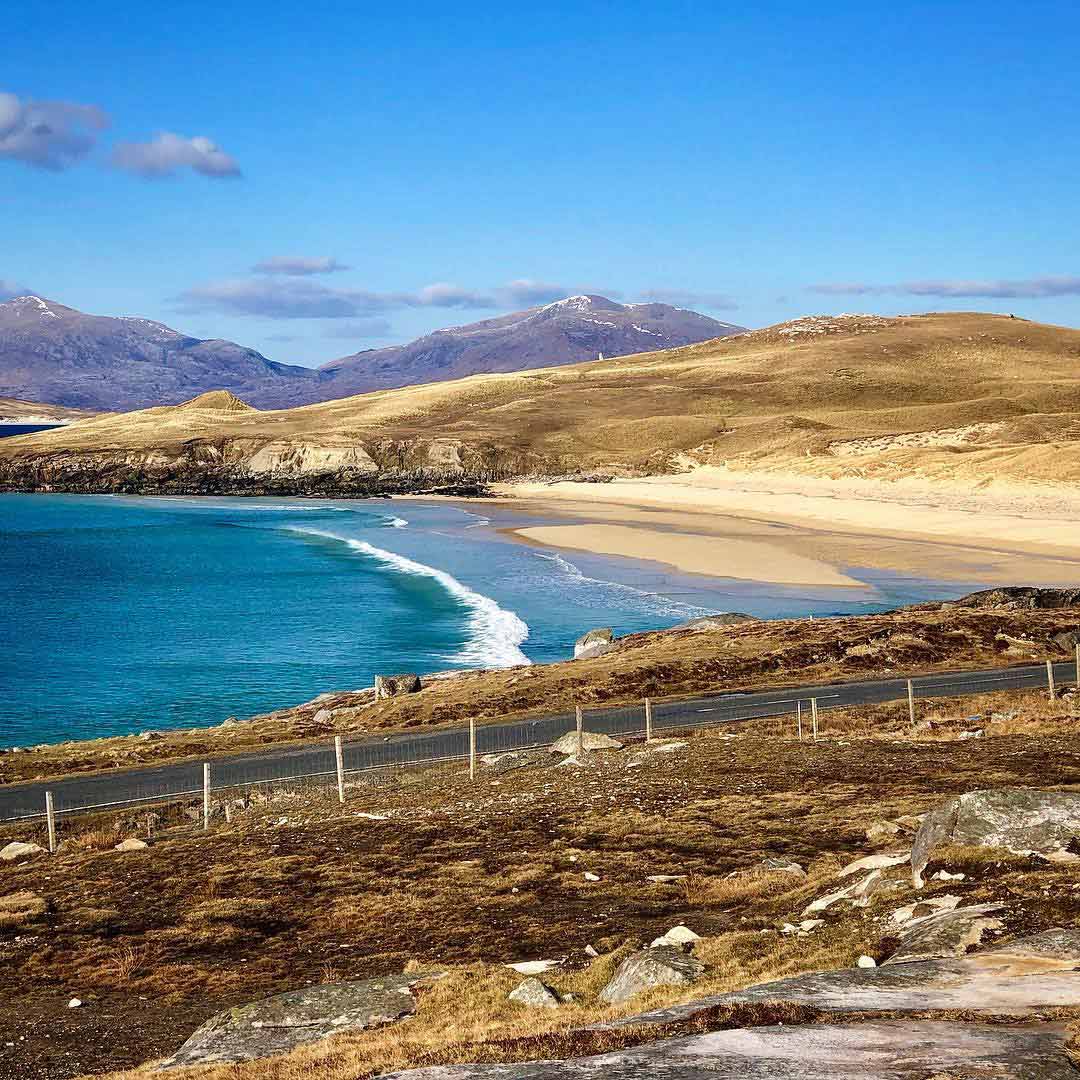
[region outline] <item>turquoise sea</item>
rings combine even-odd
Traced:
[[[610,625],[619,633],[666,626],[709,612],[736,609],[765,617],[880,609],[932,596],[962,593],[966,588],[852,572],[867,583],[866,591],[787,588],[669,573],[653,564],[550,551],[516,542],[498,528],[545,521],[468,503],[32,495],[0,495],[0,747],[166,728],[212,724],[306,701],[323,691],[367,687],[376,673],[515,665],[568,658],[575,638],[590,627]]]

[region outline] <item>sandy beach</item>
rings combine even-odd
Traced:
[[[598,483],[565,482],[506,485],[498,489],[500,505],[567,519],[567,523],[507,530],[525,541],[566,549],[655,561],[686,572],[768,582],[846,586],[857,585],[856,567],[983,584],[1080,585],[1080,491],[1068,487],[994,486],[980,490],[914,481],[832,480],[782,472],[738,472],[716,467],[703,467],[680,475]]]

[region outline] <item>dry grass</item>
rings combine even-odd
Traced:
[[[0,896],[0,930],[7,930],[24,928],[44,915],[48,909],[48,904],[43,898],[26,889],[6,896]]]

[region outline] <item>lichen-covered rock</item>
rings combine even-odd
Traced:
[[[376,675],[374,684],[376,700],[380,700],[417,692],[422,688],[420,677],[414,673],[392,675]]]
[[[521,983],[508,995],[508,999],[520,1005],[537,1008],[558,1008],[560,1003],[558,996],[554,991],[539,979],[534,976],[526,979]]]
[[[984,935],[989,931],[1001,929],[1005,924],[994,914],[1004,911],[1002,904],[988,903],[945,910],[907,922],[900,937],[898,947],[884,963],[895,964],[965,955],[969,949],[982,943]]]
[[[390,1023],[412,1014],[416,1006],[413,990],[419,983],[438,976],[398,975],[379,979],[320,985],[275,996],[219,1013],[197,1029],[172,1058],[163,1063],[163,1067],[248,1061],[286,1052],[297,1046],[319,1040],[343,1031],[358,1030]]]
[[[624,1002],[652,987],[688,985],[698,980],[704,972],[704,964],[678,947],[660,946],[634,953],[625,959],[600,994],[601,1000],[611,1004]]]
[[[611,647],[614,641],[613,629],[609,627],[592,629],[576,640],[574,647],[574,659],[588,658],[601,655]]]
[[[1070,858],[1069,846],[1080,833],[1080,794],[1054,792],[1017,788],[1003,788],[973,791],[946,801],[927,814],[914,840],[911,856],[912,878],[916,888],[923,885],[922,873],[936,848],[949,844],[984,846],[1001,848],[1020,854],[1039,854],[1054,858]]]
[[[604,734],[586,731],[581,733],[581,749],[585,752],[603,750],[617,750],[622,748],[622,743]],[[572,731],[565,734],[551,746],[550,752],[554,754],[571,755],[576,755],[579,747],[578,735],[576,731]]]
[[[13,841],[0,849],[0,860],[7,861],[12,861],[33,856],[41,853],[45,850],[38,844]]]

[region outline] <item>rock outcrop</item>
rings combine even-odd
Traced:
[[[560,1003],[558,996],[554,991],[539,979],[534,976],[526,979],[521,983],[508,995],[508,999],[519,1005],[536,1008],[558,1008]]]
[[[599,995],[602,1001],[611,1004],[622,1003],[653,987],[688,985],[698,980],[704,971],[704,964],[677,946],[658,946],[634,953],[625,959]]]
[[[1037,854],[1066,862],[1078,858],[1070,849],[1080,834],[1080,794],[1053,792],[1016,788],[1003,788],[973,791],[947,801],[927,814],[914,839],[911,856],[912,875],[915,886],[922,887],[922,875],[936,848],[949,844],[984,846],[1004,849],[1017,854]]]
[[[586,752],[608,750],[618,750],[622,748],[622,743],[602,733],[583,731],[580,738],[580,749]],[[579,739],[577,731],[571,731],[560,737],[550,748],[550,754],[577,755],[579,748]]]
[[[44,849],[39,844],[14,841],[9,843],[0,850],[0,860],[9,862],[43,853]]]
[[[415,674],[383,675],[376,675],[374,680],[375,694],[376,699],[380,700],[417,692],[422,688],[420,677]]]
[[[364,1029],[394,1022],[412,1014],[417,1006],[412,990],[420,983],[436,976],[398,975],[379,979],[323,985],[285,993],[217,1014],[197,1029],[172,1058],[163,1063],[164,1068],[248,1061],[286,1052],[296,1047],[344,1031]]]
[[[997,914],[1003,912],[1003,904],[987,903],[941,911],[907,922],[894,952],[884,963],[896,964],[966,955],[969,949],[980,945],[988,932],[1002,929],[1004,924]]]
[[[590,630],[577,639],[574,645],[574,659],[585,659],[600,655],[609,650],[614,641],[613,629],[608,627]]]

